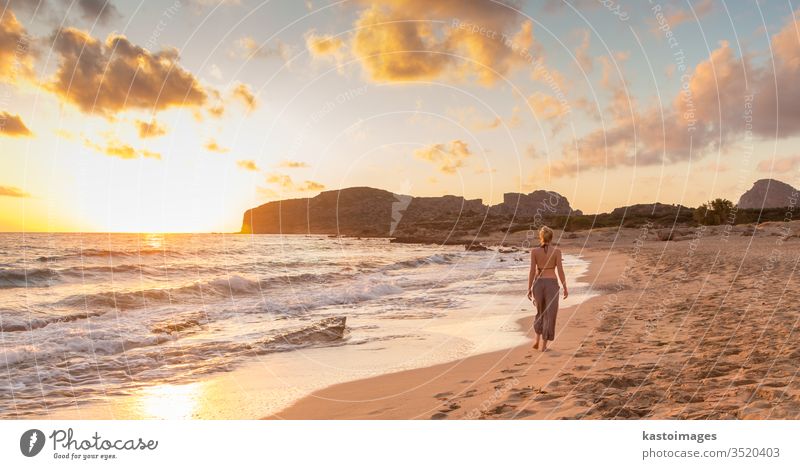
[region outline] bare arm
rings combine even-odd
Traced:
[[[563,267],[562,260],[562,254],[560,248],[557,255],[557,270],[558,276],[563,287],[563,293],[565,300],[568,296],[568,288],[566,282],[566,278]]]
[[[532,285],[534,280],[537,273],[537,265],[535,260],[534,252],[532,248],[531,253],[530,268],[529,272],[527,294],[528,298],[532,300]]]

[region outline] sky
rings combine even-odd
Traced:
[[[734,201],[758,179],[775,178],[800,188],[800,11],[791,1],[653,0],[431,1],[419,0],[340,1],[251,0],[0,0],[0,231],[196,232],[239,231],[244,210],[274,200],[313,196],[322,191],[365,185],[416,196],[458,195],[496,205],[506,192],[557,191],[585,213],[599,213],[630,204],[660,202],[695,206],[720,196]]]

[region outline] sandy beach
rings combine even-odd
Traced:
[[[800,254],[796,222],[726,227],[703,227],[666,232],[649,228],[602,229],[561,235],[560,244],[565,252],[580,255],[591,263],[582,279],[600,294],[576,306],[559,311],[556,339],[545,354],[531,349],[532,342],[516,348],[473,356],[454,362],[335,385],[305,397],[283,411],[266,418],[289,419],[693,419],[791,419],[800,417],[800,388],[796,380],[798,318],[795,307],[800,295],[794,274]],[[513,245],[521,243],[524,232],[483,241],[487,243],[501,241]],[[518,323],[532,337],[532,316]],[[524,294],[524,279],[520,282],[520,294]]]

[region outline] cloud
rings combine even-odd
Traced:
[[[77,5],[82,15],[83,19],[92,22],[96,21],[101,24],[108,24],[113,20],[121,18],[122,16],[115,6],[108,0],[78,0]],[[71,3],[73,0],[62,0],[63,3]]]
[[[217,80],[221,81],[225,78],[224,77],[220,68],[215,64],[211,64],[210,68],[209,69],[209,74],[214,78]]]
[[[54,33],[54,49],[59,57],[59,66],[46,88],[59,96],[63,100],[76,106],[84,113],[101,115],[107,118],[113,118],[115,114],[130,109],[139,109],[153,112],[175,107],[202,107],[208,101],[208,92],[200,84],[194,75],[178,65],[178,50],[169,48],[154,53],[133,44],[124,35],[110,34],[104,42],[100,42],[85,32],[74,28],[66,28]]]
[[[252,171],[256,172],[260,170],[259,169],[255,161],[251,160],[239,160],[236,162],[239,167],[248,171]]]
[[[228,153],[229,149],[220,146],[215,139],[211,138],[202,146],[207,150],[212,152],[221,153]]]
[[[285,61],[289,59],[291,54],[290,47],[281,41],[277,40],[274,47],[266,44],[263,45],[250,36],[244,36],[234,42],[234,47],[229,52],[229,56],[233,58],[239,58],[247,60],[254,59],[263,59],[275,57],[279,57]]]
[[[294,184],[290,176],[284,174],[276,173],[271,173],[266,176],[266,183],[276,185],[286,190],[291,190]]]
[[[125,160],[129,160],[141,158],[162,159],[161,154],[144,149],[136,149],[130,145],[119,141],[114,138],[110,138],[106,141],[105,145],[101,145],[84,138],[84,145],[87,147],[105,155]]]
[[[800,76],[800,40],[796,32],[800,27],[800,23],[792,19],[771,38],[773,61],[754,64],[748,55],[738,56],[727,41],[721,41],[708,57],[681,76],[682,88],[662,109],[655,104],[643,108],[626,93],[624,80],[611,80],[611,60],[601,57],[605,72],[600,84],[612,93],[611,103],[604,114],[611,117],[611,125],[588,133],[576,141],[564,145],[561,160],[553,162],[550,169],[555,176],[573,174],[580,169],[607,168],[622,166],[662,164],[701,158],[707,151],[724,149],[740,138],[784,139],[800,135],[800,87],[794,86]],[[792,162],[779,162],[784,166]]]
[[[280,164],[279,162],[279,167],[286,168],[308,168],[309,164],[305,162],[284,160]]]
[[[18,21],[13,11],[6,9],[0,12],[0,80],[4,79],[14,82],[20,75],[29,76],[32,72],[32,60],[34,55],[30,50],[30,40],[25,29]]]
[[[269,173],[266,178],[266,182],[277,186],[286,192],[307,192],[320,191],[324,189],[326,185],[313,181],[307,180],[300,184],[295,184],[290,176],[279,173]]]
[[[0,134],[13,137],[30,137],[34,135],[23,122],[19,115],[13,115],[4,111],[0,111]]]
[[[593,71],[593,61],[588,51],[590,46],[590,32],[587,30],[582,30],[582,43],[575,49],[575,54],[578,64],[584,73],[588,75]]]
[[[551,95],[540,92],[537,91],[528,98],[528,103],[535,116],[540,119],[549,120],[553,120],[560,119],[569,112],[569,108],[563,103]]]
[[[800,168],[800,156],[794,156],[790,157],[787,157],[763,160],[758,163],[757,167],[758,171],[770,173],[774,172],[777,173],[787,173]]]
[[[248,85],[243,83],[240,83],[233,89],[232,94],[234,98],[240,100],[247,107],[249,111],[255,110],[257,106],[257,100],[251,89]]]
[[[433,2],[422,0],[385,0],[378,2],[363,2],[372,5],[361,12],[356,22],[352,49],[370,79],[383,82],[445,78],[458,81],[473,77],[481,84],[490,86],[517,66],[533,63],[533,56],[541,55],[541,48],[534,40],[531,21],[527,21],[513,9],[499,3],[449,0]]]
[[[477,131],[492,130],[497,128],[504,122],[500,116],[481,116],[475,107],[471,106],[448,108],[446,114],[456,120],[459,124],[468,128],[473,131]]]
[[[213,90],[209,90],[209,98],[215,102],[209,104],[206,110],[211,117],[218,119],[222,118],[225,112],[225,107],[222,96],[220,92],[212,89]],[[202,116],[199,116],[198,120],[202,120]]]
[[[460,140],[452,140],[449,145],[445,144],[434,144],[414,151],[414,156],[425,161],[431,162],[437,165],[438,169],[445,174],[453,174],[464,165],[465,161],[471,154],[466,143]]]
[[[153,138],[162,136],[166,135],[167,131],[166,126],[153,119],[149,122],[140,120],[136,120],[135,122],[138,132],[139,137],[143,139],[148,138]]]
[[[305,180],[304,183],[294,189],[301,192],[307,192],[320,191],[325,189],[325,185],[314,181]]]
[[[693,21],[695,20],[695,13],[698,19],[707,15],[713,11],[714,7],[714,0],[700,0],[693,5],[694,15],[690,9],[672,8],[667,10],[664,17],[664,21],[672,29],[686,22]],[[659,30],[658,24],[654,24],[651,30],[653,33],[663,37],[663,32]]]
[[[27,193],[16,187],[10,186],[0,186],[0,197],[26,198],[31,197],[30,193]]]
[[[330,35],[318,35],[311,31],[306,36],[306,46],[310,53],[314,57],[333,57],[340,58],[342,54],[342,50],[344,46],[344,42],[341,38]]]

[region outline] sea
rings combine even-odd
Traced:
[[[1,233],[0,238],[0,418],[45,418],[59,415],[59,409],[77,409],[148,393],[148,389],[197,383],[257,363],[272,371],[264,380],[280,380],[275,389],[287,389],[259,412],[275,411],[313,389],[343,381],[451,361],[471,355],[525,344],[526,338],[516,321],[533,312],[525,297],[529,254],[500,248],[473,252],[463,247],[390,243],[387,239],[338,237],[315,235],[24,233]],[[567,274],[574,279],[587,267],[579,256],[565,255]],[[586,287],[571,281],[573,303],[590,294]],[[225,418],[259,417],[243,410],[221,415]],[[171,415],[124,414],[133,418],[167,418]],[[203,418],[203,414],[191,413],[176,417]]]

